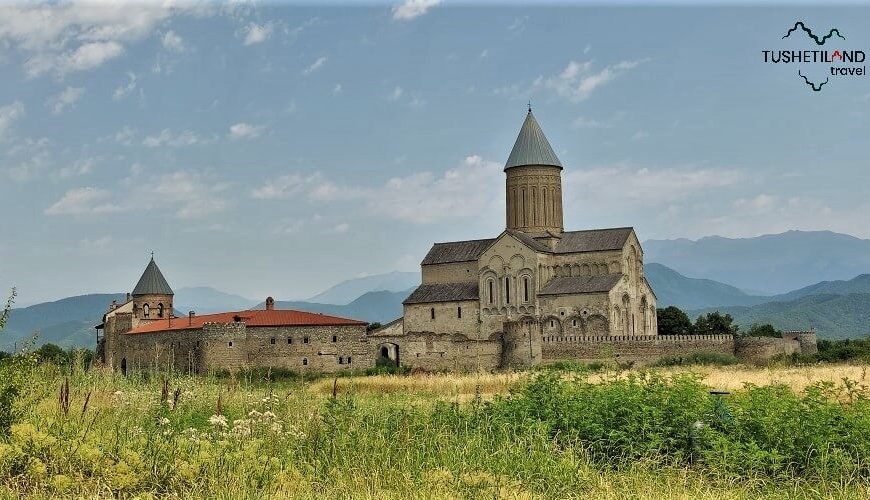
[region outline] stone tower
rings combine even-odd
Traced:
[[[561,176],[562,166],[532,112],[530,107],[505,167],[506,179],[506,228],[534,234],[544,234],[548,232],[559,234],[563,231]]]
[[[133,307],[133,318],[142,321],[156,320],[170,317],[173,310],[173,301],[174,293],[154,260],[153,255],[132,293]]]

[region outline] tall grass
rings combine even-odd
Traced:
[[[640,497],[737,498],[770,495],[786,497],[867,497],[870,453],[870,412],[866,387],[853,381],[818,384],[797,393],[782,386],[746,387],[724,397],[710,395],[699,377],[685,374],[597,374],[595,381],[580,371],[450,376],[377,376],[339,379],[333,396],[334,380],[264,382],[240,377],[122,377],[101,371],[63,370],[43,364],[27,376],[9,437],[0,438],[0,490],[11,496],[108,496],[163,495],[183,497],[504,498]],[[60,394],[68,380],[69,392],[64,405]]]

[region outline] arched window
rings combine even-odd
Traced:
[[[435,318],[435,311],[433,306],[431,309],[430,307],[430,319],[434,320]]]
[[[488,280],[488,302],[489,304],[493,304],[494,300],[494,283],[492,279]]]
[[[510,304],[510,277],[505,277],[505,302],[506,304]]]
[[[462,309],[461,307],[457,307],[457,318],[460,319],[462,318]]]
[[[143,317],[148,318],[150,315],[150,309],[148,304],[147,303],[143,305]]]
[[[159,318],[163,318],[164,316],[164,307],[162,303],[159,303],[158,306],[158,316]]]
[[[303,358],[302,361],[303,366],[308,365],[308,358]]]
[[[525,276],[523,280],[524,284],[524,302],[529,302],[529,278]]]

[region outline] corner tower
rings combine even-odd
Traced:
[[[561,178],[562,165],[554,152],[532,112],[530,107],[505,167],[506,179],[506,227],[532,234],[561,233],[563,229]]]
[[[133,310],[133,317],[141,321],[145,321],[166,318],[172,316],[174,293],[154,260],[153,256],[132,292]]]

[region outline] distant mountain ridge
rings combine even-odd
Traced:
[[[421,277],[420,272],[405,272],[396,271],[392,272],[345,280],[306,300],[305,302],[328,304],[349,304],[367,292],[377,291],[400,292],[416,286],[420,283]]]
[[[290,309],[303,310],[370,322],[386,323],[402,316],[403,312],[402,303],[414,289],[412,288],[398,292],[380,291],[367,292],[348,304],[327,304],[304,301],[276,301],[275,307],[279,309]],[[257,310],[265,307],[263,303],[256,305]]]
[[[780,234],[765,235],[751,238],[728,238],[713,236],[699,239],[649,240],[643,243],[645,260],[662,264],[688,276],[725,282],[743,290],[757,290],[769,294],[781,294],[827,280],[847,280],[870,271],[870,241],[852,236],[828,231],[790,231]]]
[[[725,305],[754,305],[771,299],[767,297],[762,297],[750,295],[735,287],[713,280],[687,277],[664,265],[656,263],[646,263],[644,267],[645,275],[656,295],[658,308],[674,305],[683,309],[695,309]]]
[[[752,306],[741,306],[719,307],[688,311],[690,318],[694,318],[701,314],[717,310],[731,315],[744,332],[754,323],[762,324],[768,323],[781,330],[801,330],[815,328],[818,338],[832,339],[864,337],[870,335],[870,293],[831,294],[832,293],[806,295],[790,301],[774,301]]]

